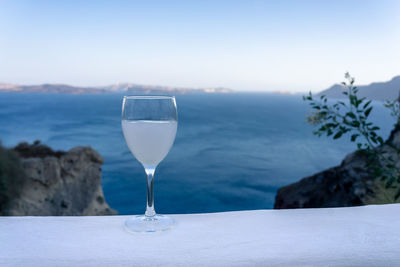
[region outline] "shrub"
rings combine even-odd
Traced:
[[[16,196],[18,196],[20,188],[22,187],[24,174],[18,155],[13,151],[9,149],[3,147],[0,142],[0,214],[5,214],[7,210],[10,200]]]
[[[60,157],[66,153],[67,152],[61,151],[55,151],[46,145],[42,144],[39,140],[35,140],[33,144],[30,144],[26,142],[22,142],[17,145],[13,150],[18,153],[19,156],[23,158],[35,157],[39,157],[42,158],[48,156],[54,156],[59,158]]]
[[[398,188],[400,184],[400,168],[397,167],[397,161],[400,155],[400,150],[392,144],[390,138],[386,143],[378,133],[379,127],[369,120],[369,116],[373,108],[371,101],[364,98],[360,98],[357,94],[359,89],[354,85],[355,79],[348,73],[345,74],[346,82],[342,83],[345,89],[342,93],[346,96],[348,102],[338,101],[332,104],[330,103],[325,95],[322,95],[316,100],[310,92],[308,96],[304,96],[303,100],[308,101],[313,111],[307,117],[307,121],[318,127],[313,133],[318,136],[326,135],[338,139],[346,134],[350,134],[350,141],[357,144],[357,152],[367,156],[366,168],[370,169],[374,177],[386,182],[386,188]],[[390,109],[391,115],[396,117],[395,127],[398,128],[399,124],[400,106],[398,100],[386,102],[385,106]],[[397,158],[383,149],[377,149],[385,144],[395,150]],[[400,197],[400,188],[395,195],[395,200]]]

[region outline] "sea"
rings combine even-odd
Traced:
[[[276,193],[279,188],[333,166],[340,164],[346,154],[355,150],[355,144],[350,142],[350,137],[346,136],[338,140],[312,135],[313,126],[306,123],[306,115],[311,109],[302,99],[302,95],[284,95],[265,93],[236,93],[214,94],[198,94],[176,95],[178,110],[178,130],[174,145],[168,155],[158,166],[155,176],[155,207],[157,212],[166,214],[177,213],[203,213],[239,210],[272,209]],[[37,139],[56,150],[68,150],[76,146],[90,146],[99,152],[105,160],[102,170],[102,184],[106,201],[121,214],[141,214],[145,211],[146,193],[146,179],[144,170],[128,149],[125,143],[121,128],[121,114],[122,94],[79,95],[0,93],[0,140],[4,146],[11,147],[23,141],[32,142]],[[371,116],[372,121],[381,127],[380,134],[385,137],[389,135],[395,121],[381,102],[376,101]]]

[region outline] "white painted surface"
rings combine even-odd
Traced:
[[[130,234],[123,229],[123,223],[127,216],[78,217],[0,217],[0,266],[191,266],[379,266],[400,266],[400,204],[346,208],[283,210],[266,210],[202,214],[177,215],[173,216],[179,224],[175,229],[160,233]]]

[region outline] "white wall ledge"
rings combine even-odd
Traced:
[[[158,233],[130,234],[123,229],[123,222],[128,216],[75,217],[0,217],[0,266],[192,266],[372,266],[400,266],[400,204],[345,208],[282,210],[263,210],[204,214],[172,215],[178,223],[177,227],[169,231]]]

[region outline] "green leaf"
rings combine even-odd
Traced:
[[[334,124],[336,123],[328,123],[325,125],[329,128],[336,128],[338,125],[338,123]]]
[[[356,100],[356,97],[353,95],[349,95],[349,97],[351,105],[357,105],[355,104]]]
[[[364,113],[367,118],[370,113],[373,107],[372,106],[368,108]]]
[[[337,139],[341,137],[343,134],[343,133],[344,132],[340,131],[338,132],[334,135],[333,139]]]
[[[355,105],[357,109],[359,105],[360,104],[361,104],[363,100],[361,99],[359,99],[355,98]]]
[[[369,100],[369,101],[365,103],[363,107],[364,109],[368,107],[368,106],[371,102],[373,100]]]
[[[360,134],[354,134],[351,136],[351,140],[352,142],[356,141],[356,140],[359,135]]]
[[[380,144],[383,145],[384,143],[384,142],[383,138],[379,136],[377,139]]]
[[[347,111],[346,116],[348,116],[354,119],[356,118],[356,115],[352,112],[348,112]]]
[[[355,120],[353,120],[351,124],[353,127],[359,127],[360,125],[359,121]]]

